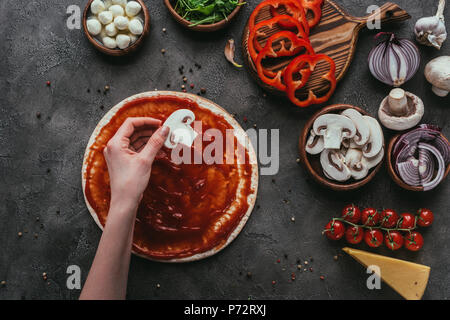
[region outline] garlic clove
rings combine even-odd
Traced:
[[[447,34],[444,17],[443,13],[445,5],[445,0],[440,0],[437,13],[435,16],[421,18],[417,21],[415,25],[414,32],[416,36],[417,41],[421,44],[434,47],[440,49],[443,43],[447,39]]]

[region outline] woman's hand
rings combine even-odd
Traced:
[[[137,207],[148,184],[151,172],[151,167],[156,155],[163,145],[169,132],[169,127],[161,127],[161,121],[153,118],[137,117],[133,118],[127,118],[114,136],[108,143],[104,151],[104,155],[107,163],[110,180],[111,192],[111,208],[115,205]]]

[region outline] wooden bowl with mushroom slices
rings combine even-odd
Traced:
[[[123,49],[117,48],[109,48],[102,43],[101,34],[95,36],[91,35],[88,30],[87,21],[95,15],[91,11],[91,4],[96,0],[89,0],[84,10],[82,22],[83,24],[83,29],[86,36],[89,41],[96,49],[105,54],[112,56],[123,56],[131,53],[137,50],[142,44],[144,40],[148,34],[150,29],[150,17],[148,9],[143,0],[132,0],[138,3],[142,7],[139,13],[136,17],[142,21],[142,33],[135,38],[138,38],[127,47]],[[102,25],[102,32],[104,32],[104,25]],[[119,34],[123,32],[119,32]]]
[[[233,11],[225,18],[217,22],[210,24],[202,24],[191,26],[192,22],[184,18],[175,10],[176,0],[163,0],[170,13],[177,22],[185,28],[189,30],[197,31],[202,32],[213,32],[225,28],[231,21],[236,15],[239,11],[244,3],[244,0],[239,0],[239,3]]]
[[[376,127],[373,121],[378,122],[365,111],[357,106],[345,104],[336,104],[325,107],[314,114],[306,123],[301,133],[299,140],[299,153],[301,163],[308,173],[316,182],[325,187],[337,191],[348,191],[357,189],[363,186],[372,180],[381,167],[384,159],[384,138],[380,124]],[[316,129],[321,123],[325,119],[324,115],[330,115],[329,120],[331,124],[336,122],[336,117],[346,110],[352,110],[345,112],[346,117],[353,123],[355,128],[346,128],[338,129],[330,127],[327,136],[332,137],[326,141],[322,136],[314,134],[311,138],[311,132],[316,124]],[[337,181],[327,174],[323,168],[322,161],[330,163],[325,163],[328,168],[342,169],[345,173],[342,177],[343,181]],[[336,135],[341,134],[341,144],[340,149],[331,149],[325,148],[325,143],[330,147],[336,148]],[[344,168],[348,166],[343,161],[347,156],[352,169]],[[371,155],[375,152],[375,156],[367,158],[362,155],[364,149],[364,154]],[[358,125],[354,125],[358,117],[363,117]],[[348,139],[344,137],[351,135],[353,132],[354,138]],[[336,168],[334,164],[335,159],[340,161]],[[356,146],[354,140],[362,145]],[[347,123],[346,119],[343,123],[343,126]],[[316,154],[310,154],[307,149],[312,152]],[[322,133],[328,132],[317,130]],[[352,174],[348,177],[349,172],[347,170]],[[351,153],[347,152],[351,149]],[[372,124],[368,123],[370,120]]]
[[[418,192],[428,191],[422,186],[413,186],[406,183],[403,180],[397,173],[395,169],[395,161],[393,158],[393,152],[394,148],[397,143],[399,138],[404,134],[404,132],[398,134],[391,138],[386,151],[386,166],[389,174],[392,179],[397,185],[406,190]],[[439,183],[440,184],[445,180],[450,172],[450,164],[447,164],[442,179]],[[440,135],[445,142],[449,144],[448,140],[441,132]]]

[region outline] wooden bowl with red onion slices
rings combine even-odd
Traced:
[[[444,181],[450,172],[450,145],[448,139],[443,135],[437,126],[423,124],[405,133],[398,134],[390,140],[387,150],[387,167],[389,174],[396,184],[407,190],[414,191],[425,191],[432,190]]]
[[[328,106],[320,110],[311,117],[303,128],[299,141],[299,148],[300,160],[305,169],[316,182],[323,186],[336,191],[346,191],[358,189],[372,180],[381,167],[384,157],[384,138],[381,127],[375,118],[369,116],[367,112],[356,106],[345,104],[337,104]],[[342,123],[343,129],[336,131],[330,124]],[[336,176],[333,167],[338,171],[342,171],[343,175]],[[324,130],[324,121],[329,121],[330,125]]]

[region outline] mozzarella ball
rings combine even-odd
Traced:
[[[104,25],[106,25],[112,22],[113,20],[113,13],[110,11],[102,11],[98,16],[98,20]]]
[[[137,41],[138,37],[130,32],[129,34],[128,32],[128,36],[129,36],[131,40],[131,44],[132,44]]]
[[[105,32],[107,36],[112,37],[116,36],[118,32],[118,31],[114,23],[111,23],[105,26]]]
[[[125,10],[127,15],[130,17],[136,16],[140,11],[141,10],[141,6],[138,2],[134,1],[131,1],[127,3],[126,8]]]
[[[108,10],[112,12],[114,18],[118,16],[123,16],[124,14],[124,10],[122,6],[118,5],[112,5]]]
[[[118,16],[114,19],[114,23],[117,29],[120,30],[124,30],[128,28],[129,22],[128,17]]]
[[[125,8],[127,4],[127,0],[112,0],[112,3],[115,5],[119,5]]]
[[[100,0],[94,0],[91,4],[90,9],[91,7],[91,12],[96,15],[105,10],[105,4]]]
[[[124,49],[128,47],[130,45],[131,39],[128,35],[122,34],[118,34],[116,38],[117,45],[120,49]]]
[[[102,39],[104,46],[108,48],[113,49],[117,47],[117,44],[115,39],[107,36]]]
[[[143,31],[143,27],[142,23],[139,19],[133,18],[129,23],[128,27],[131,33],[135,34],[136,35],[141,35]]]
[[[100,22],[95,18],[91,18],[86,21],[86,23],[87,29],[90,34],[94,36],[99,35],[102,30],[102,26]]]
[[[112,0],[103,0],[105,6],[105,10],[108,10],[109,8],[112,4]]]

